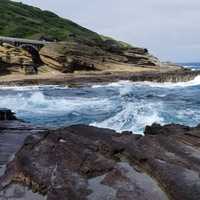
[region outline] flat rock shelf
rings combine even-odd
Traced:
[[[15,153],[19,150],[23,143],[25,138],[28,136],[38,132],[42,131],[43,129],[35,127],[27,123],[22,122],[17,120],[4,120],[0,121],[0,175],[2,175],[3,174],[5,169],[5,165],[13,158]]]

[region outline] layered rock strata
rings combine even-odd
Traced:
[[[24,49],[20,48],[17,48],[9,44],[3,43],[4,44],[0,45],[0,75],[4,75],[14,73],[21,74],[25,74],[29,75],[32,74],[36,74],[36,71],[35,64],[33,61],[32,56],[29,52]]]

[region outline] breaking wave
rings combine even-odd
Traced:
[[[197,86],[200,85],[200,76],[198,76],[193,79],[193,80],[185,82],[179,82],[175,83],[169,82],[161,83],[145,81],[143,82],[137,82],[125,81],[121,81],[113,83],[112,83],[105,85],[93,85],[92,88],[96,88],[109,87],[114,87],[127,86],[136,85],[134,86],[146,85],[152,87],[166,88],[183,87]]]
[[[193,126],[197,125],[200,120],[200,75],[191,81],[182,83],[167,83],[161,84],[159,83],[141,82],[134,83],[127,81],[121,81],[116,83],[112,83],[104,85],[95,85],[91,87],[76,88],[72,88],[57,86],[11,87],[0,87],[0,106],[11,109],[17,114],[17,117],[35,124],[50,127],[58,127],[75,124],[88,124],[100,127],[114,129],[119,132],[126,131],[131,131],[135,133],[142,133],[146,125],[150,125],[155,122],[163,124],[170,123],[178,123]]]

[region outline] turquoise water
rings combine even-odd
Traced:
[[[50,127],[59,127],[74,124],[87,124],[114,129],[118,131],[128,130],[137,133],[142,133],[145,126],[150,125],[155,122],[163,124],[172,123],[177,123],[194,126],[200,123],[200,77],[196,77],[193,81],[182,83],[167,83],[163,84],[146,82],[144,83],[133,83],[125,81],[103,85],[95,85],[82,88],[70,88],[58,86],[46,86],[24,87],[0,87],[0,103],[1,107],[9,108],[16,112],[17,117],[35,124]]]

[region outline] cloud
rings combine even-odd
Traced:
[[[200,30],[199,22],[200,16],[200,0],[194,0],[187,1],[179,0],[170,0],[166,1],[154,0],[142,0],[138,1],[128,0],[88,0],[84,1],[80,0],[59,0],[55,1],[49,0],[21,0],[25,3],[33,5],[47,10],[51,10],[63,17],[68,18],[86,27],[105,35],[109,35],[114,37],[117,39],[126,41],[139,46],[147,47],[150,51],[163,60],[170,60],[179,62],[184,61],[196,61],[200,60],[200,36],[199,38]]]

